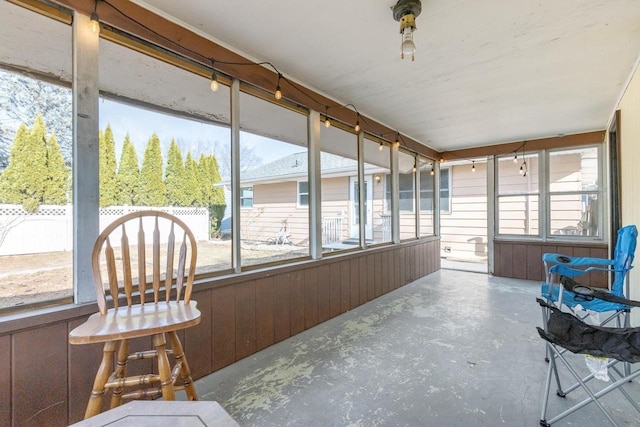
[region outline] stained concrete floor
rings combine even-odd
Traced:
[[[535,327],[540,324],[540,310],[535,301],[540,285],[536,282],[499,278],[477,273],[441,270],[229,366],[197,381],[196,385],[201,400],[216,400],[243,426],[538,426],[546,369],[543,341],[538,337]],[[637,412],[615,391],[602,401],[611,408],[612,416],[623,426],[640,426]],[[555,425],[587,427],[609,425],[595,405],[591,404]],[[585,397],[581,394],[561,399],[552,394],[550,402],[551,416]],[[630,386],[635,397],[640,398],[640,384],[636,381]],[[576,366],[583,367],[582,356],[571,355]]]

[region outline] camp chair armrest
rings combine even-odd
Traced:
[[[561,290],[564,289],[591,299],[598,299],[613,303],[636,307],[640,307],[640,301],[631,300],[611,293],[602,289],[589,287],[581,284],[575,281],[570,277],[566,276],[561,276],[559,282],[560,282]]]
[[[575,267],[597,265],[602,265],[604,266],[613,265],[614,260],[610,259],[586,257],[575,257],[554,253],[544,253],[541,258],[545,264],[551,264]]]

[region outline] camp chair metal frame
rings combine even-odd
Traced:
[[[608,354],[602,350],[603,346],[595,343],[591,347],[577,348],[562,340],[566,337],[559,336],[555,326],[553,332],[549,333],[548,324],[544,323],[544,329],[538,328],[541,337],[546,340],[547,353],[551,356],[549,362],[546,379],[540,421],[540,426],[550,426],[582,408],[591,402],[595,403],[612,425],[619,426],[598,399],[615,390],[619,390],[636,410],[640,414],[640,406],[623,387],[628,384],[634,379],[640,376],[640,369],[632,373],[626,368],[624,374],[615,366],[619,363],[634,363],[640,361],[640,348],[636,348],[625,354]],[[610,358],[607,367],[608,373],[614,382],[594,393],[587,384],[594,378],[593,374],[581,377],[565,356],[567,350],[563,345],[575,353],[590,354],[597,356]],[[575,405],[552,418],[547,420],[548,403],[553,375],[556,379],[557,387],[557,395],[564,398],[573,391],[580,388],[586,392],[588,397]],[[565,284],[573,291],[584,295],[588,293],[590,298],[605,299],[611,302],[624,304],[629,309],[633,306],[640,306],[639,302],[608,295],[604,292],[582,286],[578,290],[574,281],[561,278],[560,283],[562,292]],[[562,312],[556,307],[538,298],[537,300],[543,309],[552,312],[552,317],[548,317],[551,321],[558,320],[563,316],[565,321],[571,317],[575,318],[568,320],[574,324],[585,325],[579,317],[567,312]],[[632,334],[640,335],[640,328],[616,328],[594,327],[584,326],[601,334],[613,334],[619,336],[628,337]],[[569,387],[563,388],[559,378],[557,359],[563,364],[576,382]],[[582,340],[579,345],[585,345]]]

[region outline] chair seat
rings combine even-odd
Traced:
[[[628,306],[622,304],[614,303],[595,298],[590,301],[582,301],[576,299],[577,295],[572,292],[570,292],[565,289],[563,293],[562,303],[570,307],[575,307],[579,305],[586,309],[601,313],[603,312],[625,310],[629,308]],[[542,282],[541,287],[541,296],[549,301],[557,302],[559,298],[559,292],[560,286],[556,285],[552,286],[552,294],[549,293],[549,284],[545,282]]]
[[[69,343],[74,344],[81,344],[96,343],[147,336],[154,334],[178,330],[197,325],[201,320],[201,314],[196,307],[197,301],[191,301],[187,305],[182,301],[170,301],[172,302],[147,303],[143,305],[135,305],[109,309],[105,315],[98,313],[91,315],[86,322],[72,330],[69,335]]]

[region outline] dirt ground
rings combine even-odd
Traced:
[[[0,310],[55,300],[73,297],[73,252],[54,252],[37,254],[5,256],[0,257]],[[231,269],[231,241],[205,241],[198,243],[198,258],[196,274],[200,274]],[[253,265],[288,258],[308,255],[308,249],[291,246],[267,245],[250,245],[242,248],[243,265]]]

